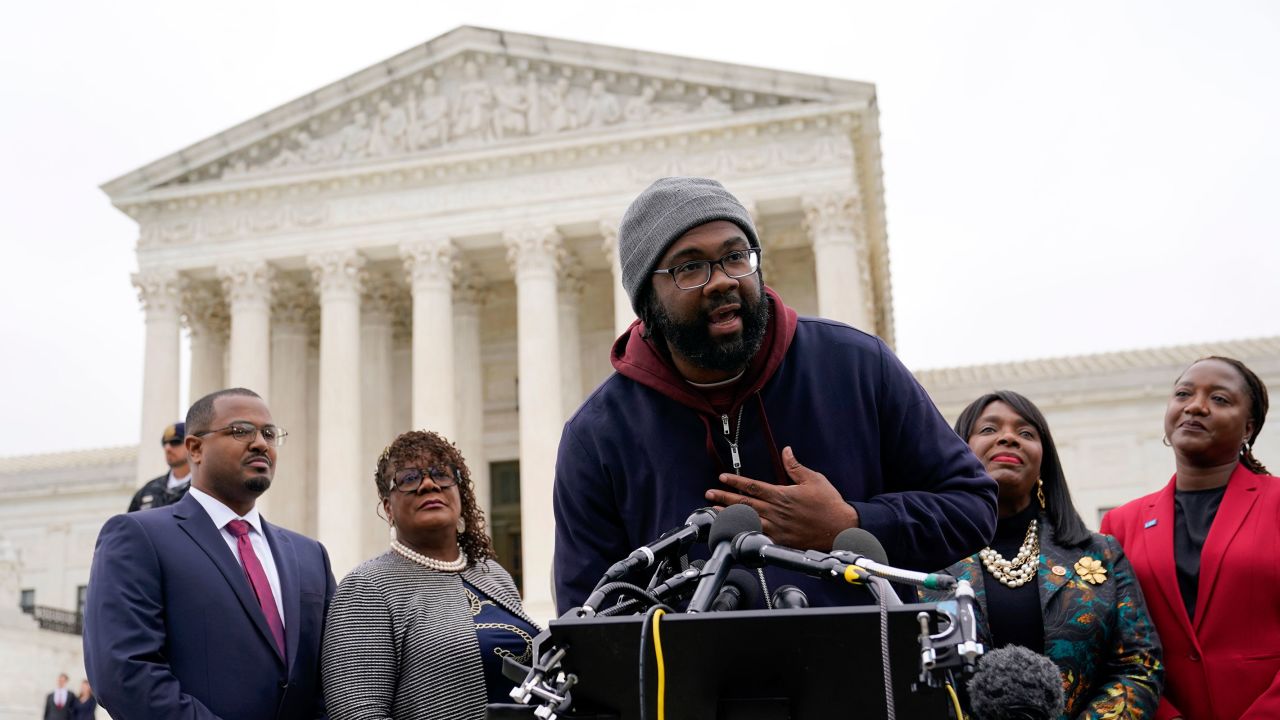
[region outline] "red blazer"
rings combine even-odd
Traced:
[[[1100,530],[1119,539],[1139,581],[1164,649],[1165,687],[1156,720],[1182,717],[1191,720],[1222,720],[1280,718],[1280,478],[1255,474],[1238,465],[1233,473],[1202,550],[1195,623],[1189,621],[1177,582],[1174,554],[1174,481],[1161,490],[1108,512]]]

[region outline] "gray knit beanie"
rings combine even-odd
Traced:
[[[639,301],[652,273],[660,259],[672,243],[694,227],[717,220],[729,221],[739,226],[746,235],[751,247],[760,248],[759,240],[750,216],[745,207],[717,181],[699,177],[668,177],[656,181],[637,197],[624,214],[619,228],[618,249],[622,273],[622,282],[637,316],[641,314]]]

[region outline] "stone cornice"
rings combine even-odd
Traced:
[[[1140,349],[1097,354],[1037,359],[1023,361],[922,370],[913,373],[927,389],[964,385],[988,385],[992,388],[1006,384],[1094,377],[1101,375],[1168,367],[1181,368],[1198,358],[1208,355],[1222,355],[1245,360],[1256,359],[1274,362],[1280,358],[1280,336]],[[1167,379],[1171,387],[1174,377]]]
[[[0,475],[20,474],[39,471],[86,467],[95,467],[117,464],[131,465],[136,463],[138,446],[134,445],[65,451],[19,456],[0,457]]]
[[[638,91],[643,86],[659,83],[696,97],[708,96],[736,107],[771,106],[787,102],[836,102],[852,100],[867,104],[874,103],[874,86],[865,83],[644,52],[464,26],[268,112],[105,184],[102,188],[113,198],[131,195],[172,181],[263,142],[269,151],[272,137],[301,127],[305,122],[332,115],[357,102],[377,108],[382,90],[392,97],[395,89],[431,74],[439,77],[441,68],[480,57],[547,77],[563,77],[588,84],[599,79],[614,90],[626,86]]]

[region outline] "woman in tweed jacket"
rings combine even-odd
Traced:
[[[1060,669],[1065,703],[1063,720],[1103,720],[1153,717],[1162,685],[1161,648],[1131,566],[1114,538],[1089,532],[1074,507],[1044,414],[1029,400],[1016,392],[998,391],[979,398],[962,411],[955,427],[999,485],[997,531],[990,546],[950,566],[945,572],[972,583],[982,612],[979,631],[983,643],[992,648],[1017,643],[1049,657]],[[939,595],[925,593],[925,599],[941,599]]]
[[[500,674],[505,655],[527,664],[537,627],[524,612],[513,579],[495,560],[465,462],[454,445],[434,433],[416,431],[402,434],[380,456],[374,480],[383,509],[396,535],[390,550],[356,567],[340,584],[329,611],[322,650],[322,678],[328,714],[332,720],[405,720],[453,718],[481,720],[488,702],[504,702],[513,685]]]

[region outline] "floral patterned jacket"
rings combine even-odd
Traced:
[[[1054,544],[1048,520],[1042,515],[1039,520],[1041,553],[1037,576],[1045,636],[1045,653],[1061,670],[1065,704],[1064,718],[1093,720],[1152,717],[1159,701],[1164,671],[1159,640],[1149,617],[1140,587],[1118,542],[1113,537],[1095,534],[1085,547],[1067,548]],[[970,581],[982,611],[978,626],[982,642],[989,648],[991,640],[986,620],[986,574],[976,553],[948,567],[945,573]],[[943,599],[939,593],[922,593],[924,600]]]

